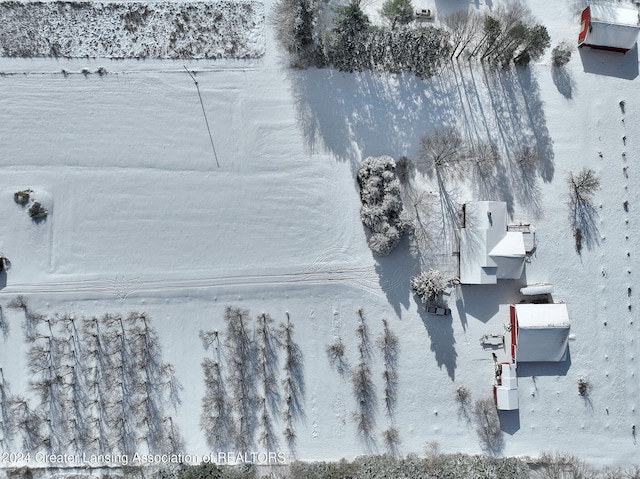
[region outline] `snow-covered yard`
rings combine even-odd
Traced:
[[[47,316],[67,313],[85,317],[146,312],[157,335],[162,361],[172,365],[182,388],[176,410],[162,406],[183,435],[185,453],[202,456],[213,451],[200,425],[201,403],[206,391],[202,361],[213,353],[203,347],[200,331],[218,331],[223,341],[227,332],[224,317],[228,304],[249,310],[252,321],[263,311],[274,317],[276,327],[290,318],[303,359],[304,401],[295,423],[296,447],[289,449],[283,417],[274,415],[275,451],[306,460],[327,460],[386,450],[383,431],[396,427],[399,453],[423,453],[428,442],[437,442],[442,452],[482,453],[486,448],[455,392],[462,384],[476,400],[492,395],[493,359],[478,341],[485,334],[502,333],[509,320],[509,304],[521,301],[520,286],[547,281],[555,286],[554,299],[566,302],[571,322],[568,362],[519,365],[519,410],[501,414],[504,441],[496,454],[534,456],[545,450],[567,450],[599,465],[637,463],[637,446],[631,427],[638,424],[639,400],[636,259],[640,231],[633,212],[640,201],[636,177],[640,124],[637,47],[626,55],[580,49],[562,72],[551,67],[548,57],[527,69],[493,72],[476,63],[454,62],[426,82],[413,76],[286,69],[267,29],[265,57],[260,60],[187,60],[197,86],[180,61],[38,58],[0,58],[0,162],[3,190],[0,194],[0,250],[12,261],[9,271],[0,277],[4,336],[0,335],[2,377],[13,395],[25,395],[37,404],[30,382],[24,312],[7,306],[17,295],[25,295],[32,310]],[[504,200],[513,221],[534,223],[538,245],[522,280],[455,287],[446,296],[453,315],[443,318],[427,315],[409,291],[409,281],[419,268],[405,241],[385,259],[371,256],[360,220],[356,168],[366,156],[416,157],[421,134],[443,125],[457,126],[469,142],[493,141],[503,157],[495,176],[443,182],[419,178],[420,187],[437,194],[434,229],[442,231],[433,253],[443,261],[455,250],[451,230],[459,204],[469,200]],[[585,167],[594,169],[602,184],[581,254],[576,254],[565,177]],[[366,360],[372,382],[368,436],[360,435],[353,413],[362,411],[355,399],[351,378],[332,363],[325,348],[341,338],[347,371]],[[577,38],[579,1],[527,1],[539,21],[548,27],[553,43]],[[397,397],[393,414],[385,413],[384,353],[376,343],[384,333],[384,321],[397,338]],[[49,211],[46,220],[35,224],[14,200],[13,193],[28,188]],[[541,164],[534,174],[526,174],[510,159],[526,144],[541,151]],[[460,8],[495,8],[498,2],[435,1],[418,6],[444,13]],[[3,435],[0,445],[10,451],[23,451],[19,435]],[[363,316],[371,353],[362,356]],[[587,396],[577,394],[580,377],[592,385]],[[279,354],[278,381],[285,378],[283,351]],[[249,450],[262,451],[258,430]],[[109,74],[86,74],[103,66]]]

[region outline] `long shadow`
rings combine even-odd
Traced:
[[[520,428],[520,418],[519,409],[507,411],[505,410],[498,410],[498,414],[500,422],[501,430],[507,434],[512,435],[516,433]]]
[[[455,372],[457,365],[457,353],[455,347],[456,342],[453,331],[452,316],[444,316],[444,317],[428,315],[419,299],[416,298],[419,314],[431,341],[430,350],[434,353],[437,364],[440,369],[444,366],[451,380],[455,381]]]
[[[639,75],[638,58],[638,47],[636,43],[633,49],[625,54],[592,49],[590,48],[578,48],[583,67],[584,72],[598,75],[615,77],[628,80],[633,80]]]
[[[572,99],[575,86],[575,82],[570,72],[566,66],[553,66],[551,71],[552,79],[559,93],[563,95],[567,99]]]
[[[518,377],[529,377],[534,376],[538,377],[547,376],[566,376],[571,365],[571,361],[570,348],[567,352],[567,356],[564,361],[556,362],[518,362],[517,373]]]
[[[580,230],[581,244],[590,250],[599,244],[600,238],[598,224],[597,226],[598,213],[596,209],[590,201],[582,199],[578,199],[571,202],[572,212],[572,229],[575,235]]]
[[[380,288],[382,289],[389,303],[394,309],[395,313],[401,318],[403,309],[406,310],[410,307],[410,282],[412,277],[418,274],[420,270],[419,259],[410,254],[408,243],[409,239],[405,237],[394,250],[388,256],[376,258],[375,270],[378,275]]]
[[[498,280],[498,283],[494,285],[461,285],[460,287],[467,317],[471,317],[484,323],[492,319],[499,311],[500,305],[518,304],[524,297],[519,293],[519,288],[526,286],[526,279],[523,274],[523,278],[516,280]]]
[[[539,162],[539,173],[544,182],[552,182],[555,171],[553,144],[550,134],[546,125],[546,117],[544,111],[544,104],[541,97],[537,80],[533,75],[531,69],[526,67],[516,67],[517,78],[524,100],[525,110],[528,116],[529,124],[534,136],[538,152],[540,157]]]
[[[533,219],[540,219],[543,215],[543,210],[540,187],[538,183],[538,165],[517,164],[517,162],[512,162],[510,169],[510,173],[511,183],[515,192],[515,196],[518,202],[531,214]]]
[[[8,338],[10,330],[8,321],[5,319],[4,312],[1,305],[0,306],[0,332],[5,340]],[[6,276],[5,274],[5,278],[6,280]]]
[[[330,69],[288,70],[297,112],[298,120],[309,149],[314,152],[318,146],[332,154],[340,161],[350,162],[355,172],[361,158],[386,154],[396,157],[400,155],[411,155],[417,150],[420,136],[437,125],[451,124],[455,116],[455,109],[451,102],[455,86],[445,78],[436,77],[423,81],[411,74],[391,75],[382,75],[369,72],[353,73],[338,72]]]

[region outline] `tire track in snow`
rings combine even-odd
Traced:
[[[110,279],[91,279],[75,281],[56,281],[37,283],[10,284],[0,291],[0,295],[33,294],[96,293],[123,299],[134,293],[138,294],[227,287],[296,284],[315,284],[348,283],[358,286],[363,292],[384,297],[379,278],[374,266],[362,266],[363,260],[352,251],[338,248],[331,248],[318,255],[311,265],[302,271],[291,273],[244,275],[227,275],[199,278],[169,279],[159,279],[143,280],[139,277],[117,277]],[[385,289],[393,285],[384,284]]]

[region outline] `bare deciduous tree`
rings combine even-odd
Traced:
[[[384,399],[385,403],[386,414],[391,418],[394,414],[397,400],[398,380],[398,374],[397,369],[399,349],[399,341],[397,336],[390,328],[387,320],[383,319],[383,332],[376,342],[376,343],[382,354],[384,365],[383,377],[385,385],[384,391],[385,395]]]
[[[480,176],[485,177],[491,176],[495,174],[500,157],[500,156],[496,147],[490,143],[486,142],[482,142],[469,148],[468,159],[470,161],[474,164]]]
[[[228,361],[229,375],[228,379],[232,386],[232,394],[238,425],[236,439],[236,447],[240,450],[248,450],[253,445],[257,418],[257,363],[255,342],[249,329],[250,325],[249,311],[241,308],[228,306],[225,311],[225,321],[227,325],[227,335],[225,341],[226,350],[229,357]]]
[[[458,10],[443,17],[442,21],[447,28],[450,34],[450,40],[452,44],[451,58],[458,58],[466,49],[478,36],[482,23],[478,13],[472,10]]]
[[[326,346],[326,351],[328,356],[331,363],[336,369],[340,375],[345,374],[348,370],[349,366],[345,357],[345,346],[343,341],[341,337],[337,337],[332,343]]]
[[[416,165],[417,170],[430,176],[438,175],[440,179],[444,180],[447,173],[455,173],[460,174],[464,167],[464,142],[458,130],[453,127],[445,127],[441,128],[437,128],[432,132],[425,133],[420,140],[420,148],[418,154],[418,161]]]
[[[390,426],[382,433],[383,439],[386,446],[390,454],[396,457],[399,453],[400,436],[397,428],[393,426]]]
[[[284,401],[285,399],[285,409],[283,415],[285,426],[284,435],[291,453],[294,454],[296,449],[296,442],[295,423],[305,415],[304,410],[304,401],[306,393],[304,374],[304,367],[302,351],[294,339],[294,326],[290,319],[290,313],[286,312],[287,322],[280,324],[280,329],[281,345],[285,352],[284,371],[285,376],[282,382]]]
[[[569,187],[572,200],[576,202],[590,202],[593,195],[600,189],[600,181],[594,170],[584,167],[576,176],[570,171],[567,177],[567,183]]]
[[[368,328],[363,310],[359,308],[358,313],[360,320],[356,331],[358,338],[359,361],[351,373],[351,378],[355,401],[356,401],[356,409],[352,415],[358,433],[361,439],[368,445],[372,445],[375,441],[373,435],[373,431],[375,427],[375,416],[377,404],[377,397],[369,364],[372,354],[370,343]]]
[[[476,425],[476,431],[483,447],[489,454],[496,454],[500,452],[504,446],[503,441],[503,434],[501,430],[500,423],[496,407],[493,398],[478,399],[474,402],[473,415]]]

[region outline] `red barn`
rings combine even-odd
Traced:
[[[583,11],[581,17],[581,29],[578,39],[578,47],[587,47],[624,53],[633,48],[637,41],[638,32],[640,28],[638,11],[629,8],[599,5],[589,5]]]

